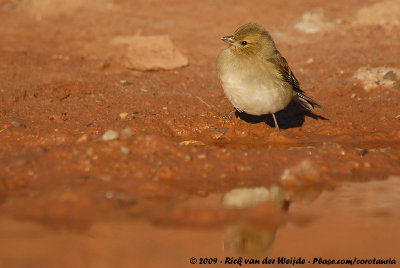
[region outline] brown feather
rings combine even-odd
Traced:
[[[318,108],[323,109],[325,108],[314,100],[305,95],[304,91],[300,89],[300,85],[298,81],[291,70],[285,58],[280,54],[277,49],[274,55],[267,59],[267,61],[271,62],[276,68],[281,79],[285,82],[291,85],[295,93],[293,99],[301,105],[308,110],[313,110],[311,109]]]

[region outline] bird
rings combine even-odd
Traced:
[[[225,94],[235,109],[230,114],[236,110],[245,113],[258,116],[268,114],[272,114],[276,131],[280,131],[278,123],[276,119],[275,113],[286,108],[293,99],[306,109],[310,111],[316,108],[324,109],[324,107],[306,95],[304,91],[300,89],[300,85],[290,68],[286,60],[277,49],[275,43],[267,30],[263,27],[255,23],[248,23],[241,26],[232,35],[219,38],[230,45],[219,53],[217,60],[217,73]]]

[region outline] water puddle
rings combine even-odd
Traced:
[[[400,184],[400,177],[393,176],[383,181],[374,181],[363,183],[345,183],[330,192],[324,191],[319,196],[311,198],[296,198],[276,186],[267,187],[237,188],[225,193],[192,198],[148,213],[142,218],[122,217],[94,222],[89,229],[84,231],[58,230],[51,229],[37,223],[3,218],[0,222],[0,267],[196,267],[192,263],[231,267],[245,266],[245,259],[255,263],[251,267],[257,267],[257,261],[273,266],[283,266],[277,262],[285,262],[284,266],[293,266],[293,263],[302,263],[301,267],[315,267],[333,260],[347,260],[376,263],[380,260],[399,263],[400,259]]]

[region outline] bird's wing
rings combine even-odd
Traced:
[[[289,83],[293,88],[293,90],[299,93],[303,93],[305,92],[300,89],[300,85],[298,81],[292,72],[285,58],[277,51],[274,55],[266,60],[275,65],[278,74],[283,81]]]
[[[290,84],[296,93],[293,98],[296,101],[302,105],[305,109],[311,110],[316,107],[321,109],[325,108],[314,100],[305,95],[305,92],[300,89],[300,85],[298,81],[292,72],[285,58],[281,56],[281,55],[277,50],[274,55],[267,59],[267,60],[275,66],[277,71],[277,75],[285,82]]]

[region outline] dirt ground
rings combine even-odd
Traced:
[[[400,1],[394,0],[225,1],[221,0],[187,1],[101,0],[95,1],[73,0],[0,0],[0,240],[0,267],[192,267],[189,257],[217,258],[220,265],[230,256],[286,257],[319,258],[392,258],[400,262],[400,208],[400,63]],[[309,113],[293,104],[276,115],[283,131],[275,132],[271,115],[259,117],[237,114],[230,119],[223,117],[233,109],[219,83],[216,72],[216,56],[226,46],[218,37],[232,34],[237,27],[248,22],[257,22],[267,28],[307,94],[327,108]],[[126,44],[116,44],[115,40],[126,40],[138,36],[168,35],[178,50],[189,59],[189,65],[179,69],[142,72],[125,68]],[[378,78],[367,76],[360,80],[355,76],[376,69],[383,74]],[[102,135],[109,129],[118,132],[119,138],[106,141]],[[301,267],[315,267],[311,262]]]

